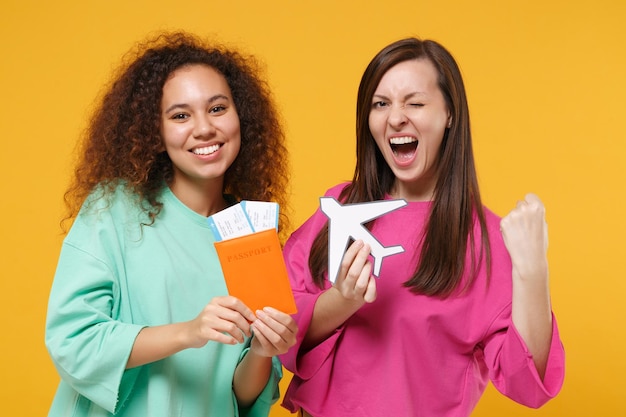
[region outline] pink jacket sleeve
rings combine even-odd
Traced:
[[[534,364],[532,355],[528,350],[525,343],[509,318],[501,318],[508,321],[508,325],[504,327],[502,332],[495,332],[485,343],[484,349],[485,361],[488,367],[490,379],[498,391],[515,401],[532,408],[538,408],[555,396],[561,389],[564,379],[564,367],[565,355],[563,346],[560,339],[556,319],[553,314],[552,319],[553,326],[552,340],[545,373],[543,381],[540,377]]]

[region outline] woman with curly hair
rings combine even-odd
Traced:
[[[45,340],[61,380],[48,416],[266,416],[272,403],[278,399],[278,383],[283,371],[276,357],[295,343],[296,326],[291,316],[270,307],[253,312],[237,298],[228,295],[207,217],[240,200],[274,201],[286,207],[287,157],[282,128],[271,95],[254,58],[222,47],[210,45],[187,33],[164,33],[136,46],[98,104],[85,133],[73,183],[65,195],[72,225],[64,241],[49,299]],[[285,210],[281,210],[280,229],[285,231],[286,221]]]

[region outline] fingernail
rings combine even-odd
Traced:
[[[261,310],[257,310],[256,313],[257,317],[261,318],[265,318],[266,317],[266,313],[265,312]]]

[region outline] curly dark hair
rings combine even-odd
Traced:
[[[95,108],[89,124],[83,135],[73,181],[64,196],[68,212],[65,221],[75,218],[87,196],[98,187],[102,187],[104,197],[121,183],[138,196],[138,202],[154,222],[163,204],[156,199],[162,187],[173,179],[173,165],[163,146],[160,130],[160,108],[164,83],[174,71],[187,65],[202,64],[212,67],[225,77],[232,93],[240,121],[241,147],[238,155],[224,175],[224,193],[232,195],[239,200],[274,201],[280,203],[280,222],[281,238],[287,231],[287,189],[289,178],[288,156],[281,121],[259,62],[256,58],[201,39],[194,35],[183,32],[163,32],[140,43],[124,56],[123,62]]]

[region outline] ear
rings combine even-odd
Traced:
[[[447,128],[451,128],[452,124],[452,118],[451,114],[448,114],[448,117]]]

